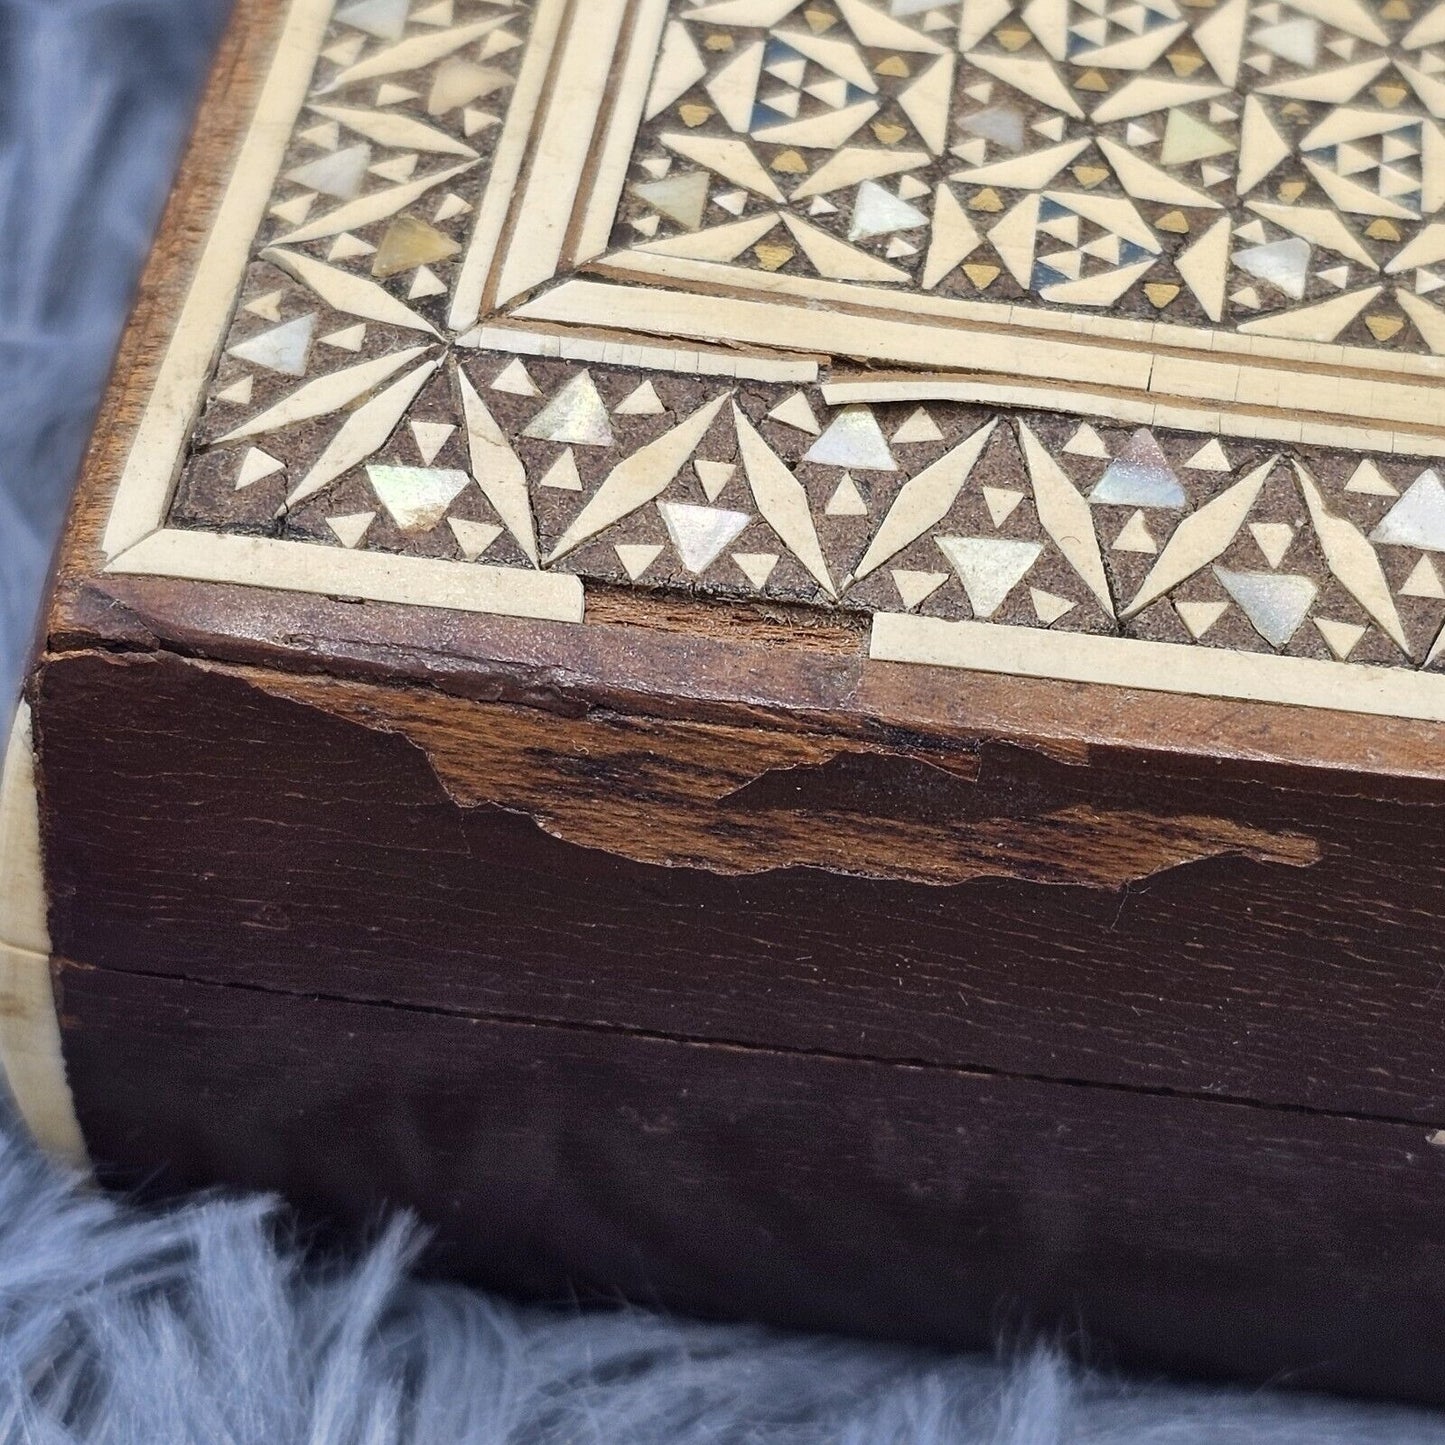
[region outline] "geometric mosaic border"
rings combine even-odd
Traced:
[[[853,609],[873,615],[874,657],[1445,720],[1445,681],[1433,671],[1445,636],[1445,488],[1430,464],[1445,448],[1430,411],[1442,369],[1431,246],[1441,246],[1442,6],[1391,19],[1344,0],[1231,0],[1179,10],[1171,0],[919,5],[912,0],[538,0],[348,0],[296,0],[122,481],[104,541],[110,569],[581,622],[587,580]]]

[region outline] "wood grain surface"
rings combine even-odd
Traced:
[[[968,1344],[1032,1324],[1076,1330],[1137,1363],[1443,1400],[1436,1339],[1445,1286],[1438,1250],[1445,1118],[1444,764],[1435,725],[869,662],[863,624],[790,607],[716,604],[589,585],[586,628],[102,573],[97,537],[272,44],[282,0],[239,0],[87,460],[31,682],[65,1053],[90,1152],[128,1177],[165,1165],[168,1184],[255,1184],[359,1220],[383,1200],[414,1205],[439,1232],[436,1264],[527,1293],[625,1294],[705,1312]]]
[[[602,1025],[704,1039],[958,1065],[1445,1124],[1445,1076],[1437,1040],[1442,994],[1435,920],[1445,908],[1445,861],[1435,808],[1222,783],[1209,774],[1085,770],[1002,744],[955,752],[951,767],[906,746],[826,749],[826,737],[757,734],[751,773],[737,762],[734,733],[586,715],[568,722],[517,707],[139,654],[74,654],[45,668],[39,697],[55,948],[99,966],[454,1010]],[[788,848],[867,836],[871,825],[887,839],[871,879],[847,859],[800,858]],[[915,874],[950,851],[981,876],[920,884]],[[1095,852],[1068,866],[1042,858],[1040,837]],[[744,849],[749,871],[719,867],[718,853]],[[1106,866],[1141,875],[1126,885],[1100,879]],[[1206,845],[1205,857],[1180,865],[1179,851]],[[1094,832],[1071,840],[1060,819]],[[1001,856],[987,866],[979,839]]]
[[[87,1136],[102,1157],[168,1159],[170,1186],[227,1178],[367,1222],[383,1200],[408,1204],[443,1234],[434,1265],[508,1289],[562,1300],[631,1298],[692,1311],[967,1345],[1043,1327],[1074,1341],[1085,1330],[1106,1361],[1442,1400],[1437,1331],[1445,1289],[1435,1258],[1445,1157],[1416,1127],[907,1066],[394,1009],[63,966],[66,1039]]]

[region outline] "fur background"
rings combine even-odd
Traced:
[[[207,1198],[167,1215],[140,1212],[64,1180],[0,1120],[0,1445],[1179,1445],[1445,1445],[1445,1416],[1282,1394],[1178,1387],[1078,1373],[1045,1347],[1000,1362],[677,1322],[633,1311],[586,1317],[521,1308],[471,1291],[408,1279],[417,1237],[398,1222],[350,1262],[306,1255],[271,1201]],[[124,312],[223,7],[219,0],[0,0],[0,701],[15,686],[54,537]]]

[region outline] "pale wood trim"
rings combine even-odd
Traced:
[[[500,351],[510,355],[528,355],[640,368],[700,376],[710,376],[799,385],[815,384],[819,377],[819,362],[771,353],[750,353],[735,348],[704,350],[668,347],[638,342],[623,332],[605,336],[568,330],[538,331],[487,323],[458,338],[456,346]]]
[[[1341,712],[1445,722],[1445,676],[1399,668],[1377,667],[1077,633],[1060,633],[988,622],[958,621],[881,612],[873,617],[869,656],[876,661],[916,663],[986,672],[1307,707]]]
[[[1336,373],[1382,374],[1403,381],[1445,380],[1445,356],[1373,350],[1336,343],[1294,340],[1116,316],[1106,310],[1090,311],[1014,303],[975,301],[910,289],[762,271],[725,262],[696,260],[637,248],[612,253],[586,267],[588,274],[639,278],[713,288],[740,298],[768,296],[799,301],[819,301],[874,313],[967,322],[982,329],[1064,333],[1182,357],[1230,356]]]
[[[455,332],[473,326],[483,312],[485,294],[496,263],[506,223],[516,201],[516,186],[525,165],[563,22],[571,0],[540,0],[535,13],[525,56],[513,93],[470,241],[453,292],[448,325]]]
[[[317,544],[173,529],[153,533],[108,564],[107,572],[164,576],[333,595],[562,622],[582,622],[584,603],[582,581],[574,575],[344,549]]]
[[[497,284],[498,305],[556,276],[562,262],[567,236],[585,178],[597,123],[601,115],[629,0],[585,0],[574,7],[554,76],[550,80],[546,109],[530,150],[528,176],[514,213],[517,222],[506,248]]]
[[[0,777],[0,1065],[20,1116],[39,1145],[51,1155],[80,1169],[89,1165],[65,1070],[52,978],[35,775],[31,713],[24,702],[16,712]]]
[[[608,245],[621,200],[631,157],[642,120],[652,75],[668,15],[669,0],[639,0],[637,13],[630,27],[627,59],[610,96],[613,106],[604,143],[592,177],[577,242],[571,249],[570,265],[601,255]]]

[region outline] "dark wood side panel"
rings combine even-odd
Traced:
[[[86,1136],[99,1159],[146,1167],[168,1160],[174,1185],[227,1181],[268,1190],[357,1219],[383,1201],[411,1206],[442,1233],[438,1264],[505,1289],[549,1296],[614,1292],[691,1311],[965,1344],[985,1343],[997,1328],[1078,1326],[1134,1364],[1445,1400],[1439,1350],[1445,1283],[1440,1246],[1445,1160],[1418,1128],[969,1074],[472,1019],[63,966],[65,1048]]]
[[[481,1014],[615,1027],[687,1038],[966,1067],[1445,1124],[1444,992],[1438,919],[1445,915],[1445,841],[1435,808],[1306,795],[1240,783],[1231,792],[1175,774],[1111,774],[1005,749],[956,774],[884,756],[833,768],[778,769],[739,791],[723,814],[739,829],[788,824],[907,814],[939,838],[1067,804],[1103,809],[1117,801],[1165,815],[1221,812],[1270,838],[1305,836],[1319,852],[1307,866],[1230,854],[1162,872],[1121,890],[992,877],[941,887],[797,867],[745,876],[651,865],[554,837],[518,804],[458,806],[397,722],[414,700],[378,686],[367,695],[377,726],[275,693],[269,684],[171,658],[74,654],[47,663],[36,699],[56,950],[97,966]],[[601,752],[561,740],[509,770],[569,796],[585,786],[623,800],[634,833],[672,822],[657,770],[642,788],[638,759],[659,770],[657,739],[640,724]],[[464,743],[480,758],[510,748],[529,714],[456,701],[467,710]]]

